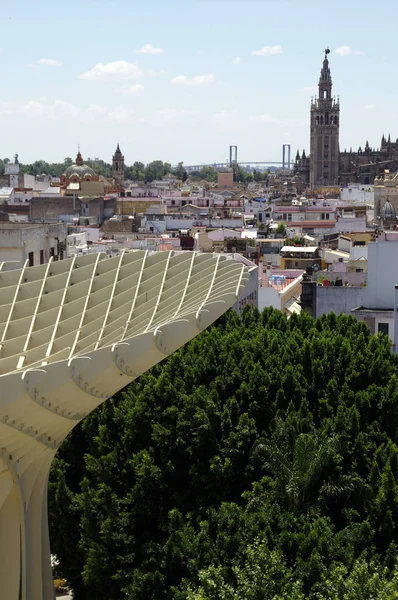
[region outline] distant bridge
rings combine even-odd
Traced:
[[[293,162],[291,159],[291,148],[290,144],[283,144],[282,149],[282,161],[238,161],[238,147],[232,144],[229,148],[229,161],[223,162],[204,163],[199,165],[184,165],[187,171],[199,171],[203,167],[211,167],[218,169],[227,167],[231,167],[234,165],[239,165],[252,167],[266,165],[275,166],[282,166],[282,169],[286,169],[290,170],[293,166]]]
[[[284,166],[284,163],[280,161],[240,161],[231,163],[227,162],[221,163],[205,163],[198,165],[184,165],[185,169],[190,171],[199,170],[203,167],[223,168],[233,166],[233,164],[244,166],[258,166],[263,165],[280,166]]]

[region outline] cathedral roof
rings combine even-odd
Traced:
[[[70,179],[72,176],[76,176],[81,179],[88,175],[92,177],[96,176],[95,171],[91,167],[84,163],[80,150],[77,155],[75,163],[68,167],[63,174],[65,176]]]

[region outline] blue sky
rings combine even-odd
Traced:
[[[390,132],[393,139],[398,138],[398,94],[395,1],[384,0],[379,11],[371,0],[336,0],[328,3],[315,0],[259,0],[255,1],[181,0],[112,1],[70,0],[66,3],[40,0],[4,0],[0,2],[3,33],[0,38],[1,87],[0,106],[0,156],[9,158],[17,151],[23,163],[39,159],[61,161],[67,156],[75,156],[78,142],[84,157],[99,157],[109,161],[118,140],[128,163],[158,159],[189,164],[226,160],[229,144],[238,144],[239,160],[280,160],[282,143],[291,143],[294,155],[297,148],[309,150],[309,108],[311,95],[315,93],[326,44],[331,48],[330,61],[335,95],[340,94],[341,112],[340,146],[356,148],[368,139],[371,145],[379,146],[381,134]]]

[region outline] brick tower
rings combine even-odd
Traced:
[[[117,147],[112,159],[112,176],[115,187],[116,185],[119,189],[124,187],[124,168],[125,164],[124,161],[124,157],[120,150],[119,143],[117,143]]]
[[[326,186],[337,186],[339,181],[339,102],[332,97],[332,81],[330,72],[328,55],[331,51],[327,48],[325,51],[325,55],[318,85],[319,91],[318,97],[313,99],[311,105],[310,161],[310,186],[313,190],[319,187]]]

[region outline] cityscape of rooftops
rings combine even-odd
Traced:
[[[1,2],[0,207],[0,600],[391,600],[398,597],[398,143],[395,3],[387,0],[379,8],[368,0],[320,4],[314,0],[186,0],[141,2],[72,0],[66,5],[45,0]]]

